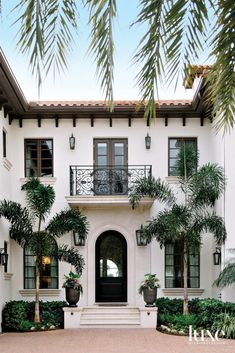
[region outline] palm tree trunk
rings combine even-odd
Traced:
[[[183,271],[184,287],[184,291],[183,308],[183,315],[188,315],[189,312],[188,307],[188,282],[187,284],[188,278],[188,258],[186,242],[184,242],[184,253],[183,260],[184,262],[183,267]]]
[[[39,296],[40,280],[40,273],[39,268],[37,263],[36,265],[36,284],[35,301],[35,310],[34,319],[34,323],[40,323],[40,315],[39,300]]]

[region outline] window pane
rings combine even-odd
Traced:
[[[105,143],[98,143],[98,155],[107,155],[107,144]]]
[[[48,149],[52,150],[52,140],[41,140],[41,149],[45,149],[50,150]]]
[[[166,244],[165,249],[167,250],[165,250],[167,254],[173,254],[174,252],[174,248],[173,244]]]
[[[124,163],[124,157],[122,156],[115,156],[115,165],[123,165]]]
[[[197,278],[190,278],[189,280],[189,284],[190,288],[199,288],[199,279]]]
[[[168,277],[173,277],[174,273],[172,272],[174,272],[174,268],[171,266],[166,266],[165,271],[165,275]]]
[[[199,274],[199,268],[196,266],[190,266],[190,277],[193,276],[198,276]]]
[[[166,278],[165,284],[166,286],[166,288],[173,288],[174,287],[173,283],[174,284],[173,278]]]
[[[34,266],[35,264],[33,256],[25,256],[25,265],[28,266]]]
[[[122,143],[115,143],[115,155],[124,155],[124,144]]]
[[[167,266],[172,265],[174,264],[173,257],[172,255],[166,255],[165,260],[166,265],[169,265]]]
[[[101,166],[106,166],[107,164],[106,160],[106,156],[98,156],[98,165]]]
[[[177,142],[179,140],[175,139],[171,139],[169,140],[170,142],[170,148],[177,148],[178,147]]]
[[[171,149],[170,152],[170,158],[177,158],[179,153],[179,149]]]
[[[35,267],[25,267],[25,277],[30,277],[34,278],[35,276]]]
[[[25,288],[28,289],[35,289],[35,279],[31,279],[33,278],[29,279],[25,279]]]

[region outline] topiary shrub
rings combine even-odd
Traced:
[[[35,302],[19,301],[11,301],[5,304],[2,314],[2,328],[3,332],[25,331],[29,330],[33,323],[34,313],[34,308]],[[58,301],[44,302],[40,301],[41,324],[46,327],[55,326],[59,328],[64,328],[64,316],[62,308],[66,306],[66,302],[62,301]]]

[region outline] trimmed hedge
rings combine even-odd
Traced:
[[[225,313],[232,316],[235,316],[235,303],[225,302],[215,299],[201,299],[197,298],[189,301],[189,312],[192,318],[184,318],[182,314],[183,310],[183,299],[178,299],[160,298],[156,300],[156,305],[158,308],[158,325],[167,325],[171,324],[175,326],[187,326],[190,319],[194,328],[202,328],[207,329],[213,331],[216,326],[217,322],[221,321],[221,314]]]
[[[3,332],[7,332],[24,331],[28,330],[33,325],[34,313],[34,308],[35,302],[33,301],[29,302],[21,300],[22,301],[11,301],[6,304],[3,310],[2,315],[2,328]],[[59,328],[64,328],[64,314],[62,308],[68,305],[65,301],[56,301],[46,302],[40,301],[40,307],[41,325],[46,325],[44,326],[52,325]]]

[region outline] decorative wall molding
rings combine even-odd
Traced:
[[[39,291],[39,295],[42,296],[60,296],[61,290],[57,289],[40,289]],[[23,297],[35,296],[35,289],[22,289],[24,290],[19,290],[19,292],[22,296]]]
[[[165,296],[183,296],[184,290],[184,288],[165,288],[161,290]],[[201,296],[203,294],[204,290],[205,289],[197,288],[189,288],[188,291],[188,295],[191,296]]]
[[[13,273],[4,272],[4,274],[3,275],[5,280],[11,280],[11,279],[13,275]]]
[[[52,177],[40,177],[39,180],[45,185],[55,185],[55,183],[57,179],[58,178]],[[25,184],[27,182],[28,178],[20,178],[21,185]]]
[[[176,176],[168,176],[164,179],[166,179],[167,183],[172,184],[178,184],[179,182],[179,178]]]

